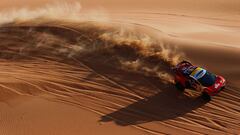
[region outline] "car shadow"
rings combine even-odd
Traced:
[[[87,65],[100,74],[110,79],[127,88],[132,92],[144,98],[128,105],[115,111],[105,115],[101,117],[100,122],[114,122],[118,125],[123,126],[133,125],[151,122],[154,121],[162,121],[179,117],[184,115],[202,106],[208,102],[199,97],[191,98],[186,96],[180,91],[175,88],[174,84],[165,81],[158,77],[151,77],[140,74],[128,72],[119,71],[115,69],[101,67],[99,64],[97,67],[95,62],[92,66],[88,61]]]
[[[200,107],[206,103],[206,102],[199,98],[194,100],[182,99],[170,101],[174,98],[167,99],[163,92],[136,102],[109,114],[102,116],[100,121],[103,122],[108,122],[112,121],[114,122],[118,125],[124,126],[133,125],[151,122],[154,121],[162,121],[170,119],[173,119],[182,116],[187,113],[191,112],[191,111]]]

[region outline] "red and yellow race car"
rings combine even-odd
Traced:
[[[226,80],[222,76],[211,73],[205,69],[192,65],[190,62],[186,61],[182,61],[173,68],[173,70],[175,74],[175,84],[177,88],[183,91],[183,90],[187,88],[190,89],[197,90],[201,92],[202,92],[202,97],[207,100],[210,100],[212,95],[213,96],[216,95],[218,93],[224,88],[226,84]]]

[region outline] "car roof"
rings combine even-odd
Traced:
[[[190,78],[191,77],[197,80],[201,78],[205,75],[207,71],[204,69],[200,67],[198,67],[190,74]]]

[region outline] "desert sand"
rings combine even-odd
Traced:
[[[240,135],[240,22],[240,2],[236,0],[203,0],[199,1],[191,0],[124,0],[120,1],[112,0],[100,0],[64,1],[37,0],[33,1],[26,0],[16,1],[1,0],[0,5],[1,9],[0,16],[0,125],[0,135],[114,135],[160,135],[164,134],[179,135],[227,135]],[[216,74],[224,76],[228,82],[226,88],[208,102],[200,98],[198,93],[190,91],[180,92],[175,88],[171,68],[182,60],[187,60],[196,65],[203,67]]]

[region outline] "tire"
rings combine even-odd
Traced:
[[[203,92],[201,96],[203,100],[204,99],[206,101],[210,101],[211,100],[211,96],[209,95],[205,92]]]
[[[178,90],[183,91],[185,90],[185,88],[180,82],[176,82],[175,85],[175,86]]]

